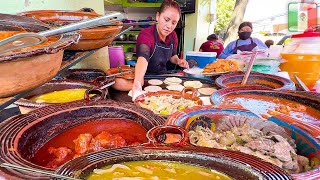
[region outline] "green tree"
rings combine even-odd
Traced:
[[[231,16],[233,12],[236,0],[217,0],[217,10],[216,17],[217,15],[217,20],[214,27],[215,28],[214,31],[218,34],[226,32],[227,29],[231,19]]]
[[[238,37],[238,29],[239,25],[243,22],[243,18],[246,10],[247,5],[249,1],[250,0],[236,0],[236,2],[234,8],[229,25],[227,29],[227,31],[224,37],[224,43],[227,44],[233,40],[237,39]]]

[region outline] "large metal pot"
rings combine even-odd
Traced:
[[[39,149],[52,139],[60,134],[78,126],[90,122],[107,122],[111,119],[127,119],[139,124],[146,130],[148,130],[155,126],[164,124],[164,119],[161,117],[154,114],[150,111],[138,107],[131,103],[120,103],[112,101],[85,102],[82,101],[78,102],[68,103],[48,106],[37,109],[27,114],[14,117],[6,120],[0,124],[1,131],[0,138],[1,144],[0,161],[19,165],[32,168],[36,168],[47,171],[53,171],[53,169],[46,168],[36,164],[31,161]],[[44,179],[48,178],[38,174],[19,171],[2,169],[0,167],[0,177],[3,176],[8,177],[8,175],[15,176],[19,179]],[[127,129],[122,129],[122,131],[127,131]],[[119,125],[118,129],[122,127]]]
[[[33,88],[48,81],[54,77],[60,68],[62,60],[64,49],[77,42],[80,36],[76,33],[69,33],[63,35],[50,38],[49,41],[43,44],[5,53],[0,55],[0,82],[1,86],[0,93],[0,98],[11,96],[16,94]],[[0,14],[1,21],[0,24],[0,36],[5,37],[24,31],[24,26],[28,30],[35,32],[47,30],[48,26],[35,20],[28,18],[23,18],[12,15]],[[34,28],[31,27],[35,24]]]
[[[23,12],[18,15],[24,16],[31,17],[53,26],[59,26],[64,25],[75,22],[81,21],[86,19],[95,18],[101,15],[90,9],[85,8],[77,11],[57,10],[40,10]],[[93,28],[80,30],[78,31],[81,35],[80,42],[68,48],[70,50],[91,50],[100,48],[109,45],[114,39],[117,34],[121,31],[122,27],[122,22],[117,22],[119,23],[115,23],[115,26],[104,26]]]

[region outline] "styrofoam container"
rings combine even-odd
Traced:
[[[216,61],[216,57],[217,53],[215,52],[200,52],[188,51],[186,54],[186,60],[194,59],[197,63],[199,68],[203,68],[208,64],[212,63],[212,62]]]

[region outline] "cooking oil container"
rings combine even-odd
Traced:
[[[291,41],[285,45],[281,53],[281,57],[286,61],[280,65],[280,70],[288,72],[291,79],[295,81],[294,75],[297,75],[308,87],[308,88],[312,89],[318,79],[320,79],[320,32],[305,32],[302,34],[293,35]]]

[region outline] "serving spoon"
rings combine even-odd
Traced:
[[[6,163],[1,163],[0,165],[1,167],[6,168],[18,170],[29,172],[38,173],[46,176],[51,177],[59,178],[67,180],[82,180],[80,179],[71,177],[58,174],[52,173],[38,169],[33,168],[29,168],[17,165]]]
[[[65,26],[61,26],[61,27],[44,31],[37,33],[27,32],[29,33],[21,33],[2,40],[0,42],[0,54],[14,50],[26,47],[37,45],[47,41],[47,37],[51,36],[65,33],[82,29],[95,27],[105,25],[111,24],[115,22],[121,21],[124,17],[123,13],[118,12],[114,12],[106,15],[95,18],[82,21],[70,24]]]

